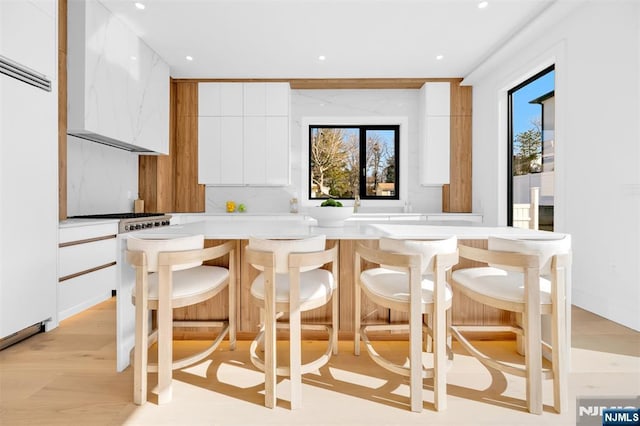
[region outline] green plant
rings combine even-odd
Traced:
[[[343,207],[342,203],[333,199],[330,198],[321,203],[320,207]]]

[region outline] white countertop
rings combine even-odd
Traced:
[[[418,221],[414,222],[400,221],[347,221],[343,227],[316,227],[314,221],[302,219],[297,221],[267,220],[253,221],[249,216],[245,220],[227,219],[221,217],[214,220],[206,220],[131,233],[130,235],[141,237],[148,235],[153,237],[202,234],[208,239],[246,239],[250,237],[271,238],[300,238],[323,234],[329,239],[375,239],[385,236],[404,238],[437,238],[455,235],[460,239],[485,239],[489,236],[533,237],[538,238],[551,237],[555,234],[544,231],[537,231],[508,227],[489,227],[478,224],[459,224],[449,221],[441,223]]]
[[[105,224],[118,223],[120,219],[67,219],[59,222],[59,228],[66,228],[77,227],[98,225]]]

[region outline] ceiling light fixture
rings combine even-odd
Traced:
[[[477,6],[479,9],[483,9],[487,7],[488,5],[488,1],[483,1],[479,2]]]
[[[136,8],[140,10],[144,10],[146,6],[142,3],[140,2],[136,2],[135,5]]]
[[[193,57],[188,55],[184,58],[188,61],[193,61]]]
[[[436,60],[441,60],[445,57],[444,56],[440,54],[441,55],[437,55],[436,58]]]
[[[322,61],[326,60],[326,57],[324,55],[320,55],[319,57],[318,55],[318,60]]]

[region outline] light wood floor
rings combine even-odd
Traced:
[[[275,424],[351,425],[414,424],[458,425],[575,425],[575,402],[577,396],[625,396],[640,395],[640,334],[577,308],[573,308],[573,326],[572,371],[570,375],[570,409],[559,416],[552,411],[551,382],[544,384],[545,411],[542,416],[529,415],[524,408],[524,387],[522,379],[487,370],[454,344],[455,357],[454,364],[448,375],[448,409],[442,413],[433,411],[431,382],[425,381],[423,413],[408,412],[408,382],[374,365],[365,354],[355,358],[350,342],[340,342],[341,353],[315,374],[305,375],[303,389],[303,408],[292,412],[288,405],[288,380],[282,379],[278,385],[279,405],[272,410],[263,407],[263,377],[248,361],[248,342],[241,342],[235,352],[228,351],[225,342],[220,350],[200,364],[174,373],[173,403],[158,406],[150,393],[150,402],[141,408],[132,404],[132,377],[130,368],[122,373],[115,372],[115,300],[110,300],[63,322],[53,331],[35,336],[0,352],[0,425],[254,425]],[[514,342],[486,342],[487,349],[508,353]],[[381,342],[381,351],[403,350],[403,342]],[[304,351],[320,351],[324,342],[304,342]],[[150,375],[150,389],[156,378]]]

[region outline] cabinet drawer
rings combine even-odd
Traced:
[[[59,228],[59,244],[63,244],[72,242],[113,235],[115,236],[118,232],[118,221],[114,221],[113,223],[106,223],[95,225]]]
[[[104,240],[100,240],[88,243],[66,246],[59,249],[59,276],[61,279],[70,275],[85,271],[107,264],[115,262],[116,258],[117,242],[116,237]]]
[[[59,321],[67,318],[111,297],[111,292],[116,286],[117,269],[115,265],[100,270],[63,281],[58,284],[58,305]]]

